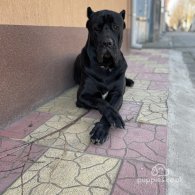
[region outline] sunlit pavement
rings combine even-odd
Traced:
[[[150,50],[132,50],[130,55],[125,57],[128,63],[127,77],[132,78],[135,82],[134,88],[126,88],[123,105],[120,111],[121,115],[125,121],[125,129],[116,129],[112,128],[108,140],[102,145],[94,145],[90,143],[89,133],[100,116],[98,112],[93,110],[89,111],[75,107],[77,87],[74,87],[58,97],[50,101],[25,117],[6,128],[0,131],[1,142],[0,153],[0,193],[17,195],[22,194],[45,194],[49,195],[60,194],[80,195],[95,194],[99,195],[103,194],[124,195],[128,194],[145,195],[165,195],[167,184],[166,179],[168,172],[166,167],[167,155],[167,136],[168,114],[167,101],[169,93],[169,74],[170,54],[170,50]]]

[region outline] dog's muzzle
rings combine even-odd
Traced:
[[[115,46],[114,42],[111,38],[108,38],[104,39],[104,40],[100,42],[99,46],[97,48],[97,59],[99,63],[103,63],[103,62],[111,60],[115,62],[116,62],[117,52],[118,52],[116,47]]]
[[[112,39],[110,38],[105,39],[102,43],[102,46],[106,48],[112,48],[114,45],[114,43]]]

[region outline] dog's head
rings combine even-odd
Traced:
[[[91,46],[93,46],[95,50],[98,63],[104,63],[112,61],[116,64],[118,61],[120,50],[122,43],[123,34],[123,30],[125,27],[125,21],[124,23],[125,15],[125,10],[123,10],[119,13],[113,11],[105,10],[94,12],[89,6],[87,9],[87,14],[88,20],[86,26],[88,29],[89,33],[88,40]]]

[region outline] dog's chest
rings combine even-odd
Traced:
[[[105,66],[100,66],[100,67],[103,71],[110,72],[112,71],[112,68],[108,66],[107,67]]]
[[[101,94],[103,99],[105,99],[107,96],[109,92],[110,91],[112,90],[114,85],[115,85],[116,80],[114,80],[112,75],[103,75],[99,78],[102,78],[95,84],[97,84],[97,88]]]
[[[94,81],[93,79],[94,84],[98,90],[101,94],[103,99],[105,99],[109,92],[110,91],[111,91],[116,84],[117,80],[116,75],[118,74],[112,70],[101,69],[99,72],[98,70],[94,76]]]
[[[105,99],[107,96],[109,92],[108,90],[106,93],[102,94],[102,99]]]
[[[100,94],[101,92],[102,99],[105,99],[107,96],[110,90],[111,92],[112,88],[111,87],[108,83],[107,85],[105,84],[101,85],[98,86],[98,87]]]

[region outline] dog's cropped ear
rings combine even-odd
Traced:
[[[125,10],[122,10],[120,13],[120,14],[124,21],[125,18]],[[123,28],[124,30],[126,27],[125,21],[124,23]]]
[[[122,10],[120,13],[121,17],[122,15],[123,21],[125,18],[125,10]]]
[[[90,20],[91,15],[94,13],[92,9],[90,8],[92,7],[88,7],[87,10],[87,16]]]

